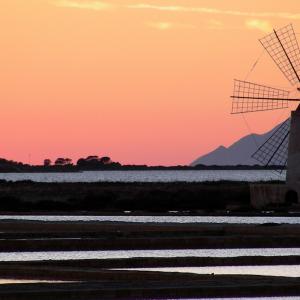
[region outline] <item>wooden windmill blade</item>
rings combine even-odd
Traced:
[[[234,80],[234,86],[233,95],[230,97],[233,99],[232,104],[232,114],[235,114],[253,112],[271,110],[279,109],[288,108],[289,101],[299,101],[300,99],[295,99],[289,98],[290,92],[282,89],[273,88],[267,86],[240,80]]]
[[[270,34],[259,40],[284,75],[292,85],[300,84],[300,53],[299,46],[294,30],[292,23],[282,28],[275,30]]]
[[[288,156],[288,150],[290,127],[290,118],[289,118],[281,124],[272,134],[257,150],[251,157],[257,161],[264,166],[276,166],[278,170],[282,170],[286,167]]]

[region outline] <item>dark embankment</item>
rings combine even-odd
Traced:
[[[296,278],[257,276],[217,275],[198,275],[169,273],[147,272],[114,271],[114,272],[103,271],[93,272],[81,272],[82,277],[88,276],[96,278],[96,281],[69,283],[47,283],[0,285],[0,299],[10,300],[14,299],[48,300],[58,299],[62,300],[69,299],[83,300],[110,299],[157,299],[205,297],[248,297],[263,296],[267,297],[276,296],[290,296],[299,295],[300,291],[300,279]],[[134,286],[132,283],[134,279]]]
[[[89,300],[113,298],[147,299],[155,297],[157,299],[183,297],[221,297],[264,296],[268,297],[275,296],[291,296],[300,294],[300,279],[283,277],[236,275],[200,275],[184,273],[152,272],[142,271],[110,270],[104,269],[96,262],[73,261],[73,263],[67,262],[61,262],[9,263],[1,263],[0,277],[5,278],[58,281],[64,281],[60,283],[10,284],[0,285],[0,299],[8,300],[13,299],[46,299],[63,299]]]
[[[61,283],[7,284],[0,285],[0,300],[21,299],[41,300],[66,299],[86,300],[107,299],[153,299],[219,297],[291,296],[300,295],[300,278],[238,275],[199,275],[186,273],[125,270],[133,268],[223,266],[230,265],[286,265],[299,264],[300,256],[270,257],[258,257],[229,257],[225,258],[211,257],[139,258],[57,261],[0,262],[0,279],[61,281]],[[271,245],[285,247],[300,245],[300,225],[276,224],[253,225],[247,224],[215,224],[141,223],[109,222],[50,222],[1,220],[0,225],[0,251],[11,251],[79,250],[113,249],[155,249],[214,248],[211,246],[222,248],[240,248],[254,246],[264,248]]]
[[[81,251],[104,250],[142,250],[151,249],[155,250],[164,249],[197,249],[201,248],[205,249],[220,248],[262,248],[266,247],[269,248],[300,247],[300,237],[293,235],[283,237],[278,237],[270,236],[266,238],[262,236],[256,237],[241,237],[237,236],[231,237],[218,237],[214,236],[210,237],[172,238],[129,238],[109,240],[104,238],[86,239],[43,239],[39,240],[35,239],[17,240],[7,240],[1,241],[0,248],[0,252],[33,251]]]
[[[300,247],[300,224],[289,225],[263,224],[265,225],[235,224],[187,224],[165,223],[135,223],[113,222],[49,222],[27,221],[0,221],[1,240],[0,247],[0,251],[4,252],[11,251],[52,251],[99,250],[180,249],[223,248],[231,248]]]
[[[67,212],[69,213],[82,211],[89,212],[111,212],[138,211],[164,213],[171,211],[195,211],[200,210],[205,211],[224,210],[230,207],[236,207],[241,210],[247,211],[251,210],[250,205],[250,193],[248,183],[234,182],[187,183],[39,183],[27,181],[21,182],[10,182],[0,181],[0,212],[4,213],[37,212]]]

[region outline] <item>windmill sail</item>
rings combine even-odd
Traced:
[[[234,80],[234,89],[232,99],[233,97],[232,106],[232,114],[244,113],[251,112],[262,111],[287,108],[288,107],[289,97],[290,92],[280,89],[265,86],[245,81],[238,80]]]
[[[259,40],[263,46],[267,51],[273,60],[282,72],[292,85],[299,84],[300,82],[300,52],[298,43],[292,24],[291,24],[278,30],[275,30],[270,34]]]
[[[278,127],[267,141],[262,144],[258,149],[252,156],[257,161],[264,166],[275,166],[279,169],[284,169],[287,163],[288,153],[288,147],[290,127],[290,117]]]

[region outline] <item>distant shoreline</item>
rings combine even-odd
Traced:
[[[210,170],[283,170],[285,166],[274,165],[266,166],[255,164],[257,165],[207,165],[203,164],[191,165],[184,165],[162,166],[164,165],[149,166],[145,164],[138,165],[134,164],[122,164],[118,162],[114,162],[108,157],[89,156],[89,157],[80,159],[75,163],[73,164],[71,159],[65,158],[59,158],[52,164],[51,160],[47,159],[45,160],[43,165],[33,165],[0,158],[0,173],[17,173],[34,172],[38,173],[45,172],[72,172],[95,171],[169,171],[179,171]]]
[[[0,173],[77,173],[89,171],[207,171],[230,170],[228,171],[241,170],[285,170],[278,166],[268,166],[268,167],[256,165],[252,166],[243,165],[233,166],[217,166],[215,165],[211,166],[199,165],[194,167],[190,166],[169,166],[171,167],[163,166],[141,166],[135,165],[131,166],[111,167],[109,166],[101,168],[79,168],[76,166],[50,166],[46,167],[42,166],[31,166],[27,165],[17,169],[15,168],[12,169],[8,168],[0,169]]]

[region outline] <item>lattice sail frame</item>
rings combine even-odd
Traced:
[[[232,114],[244,113],[251,112],[271,110],[279,109],[288,108],[290,92],[280,89],[273,88],[258,84],[245,81],[238,80],[234,80],[234,90],[232,98]]]
[[[299,97],[291,100],[289,91],[274,88],[239,80],[235,80],[232,106],[232,114],[270,110],[288,108],[289,101],[300,101]],[[299,45],[292,24],[274,31],[260,40],[260,42],[283,74],[292,85],[298,85],[299,92],[300,74],[300,54]],[[275,130],[267,141],[262,144],[252,156],[256,160],[260,163],[266,166],[275,166],[279,169],[284,169],[287,163],[288,155],[288,149],[290,126],[290,119],[288,119]]]
[[[292,85],[299,84],[300,80],[300,53],[299,46],[292,24],[288,25],[275,31],[261,39],[260,38],[260,42],[284,75]]]
[[[290,133],[290,117],[280,125],[272,134],[258,149],[251,157],[260,163],[265,166],[276,166],[277,168],[282,170],[286,166],[288,157],[289,131]]]

